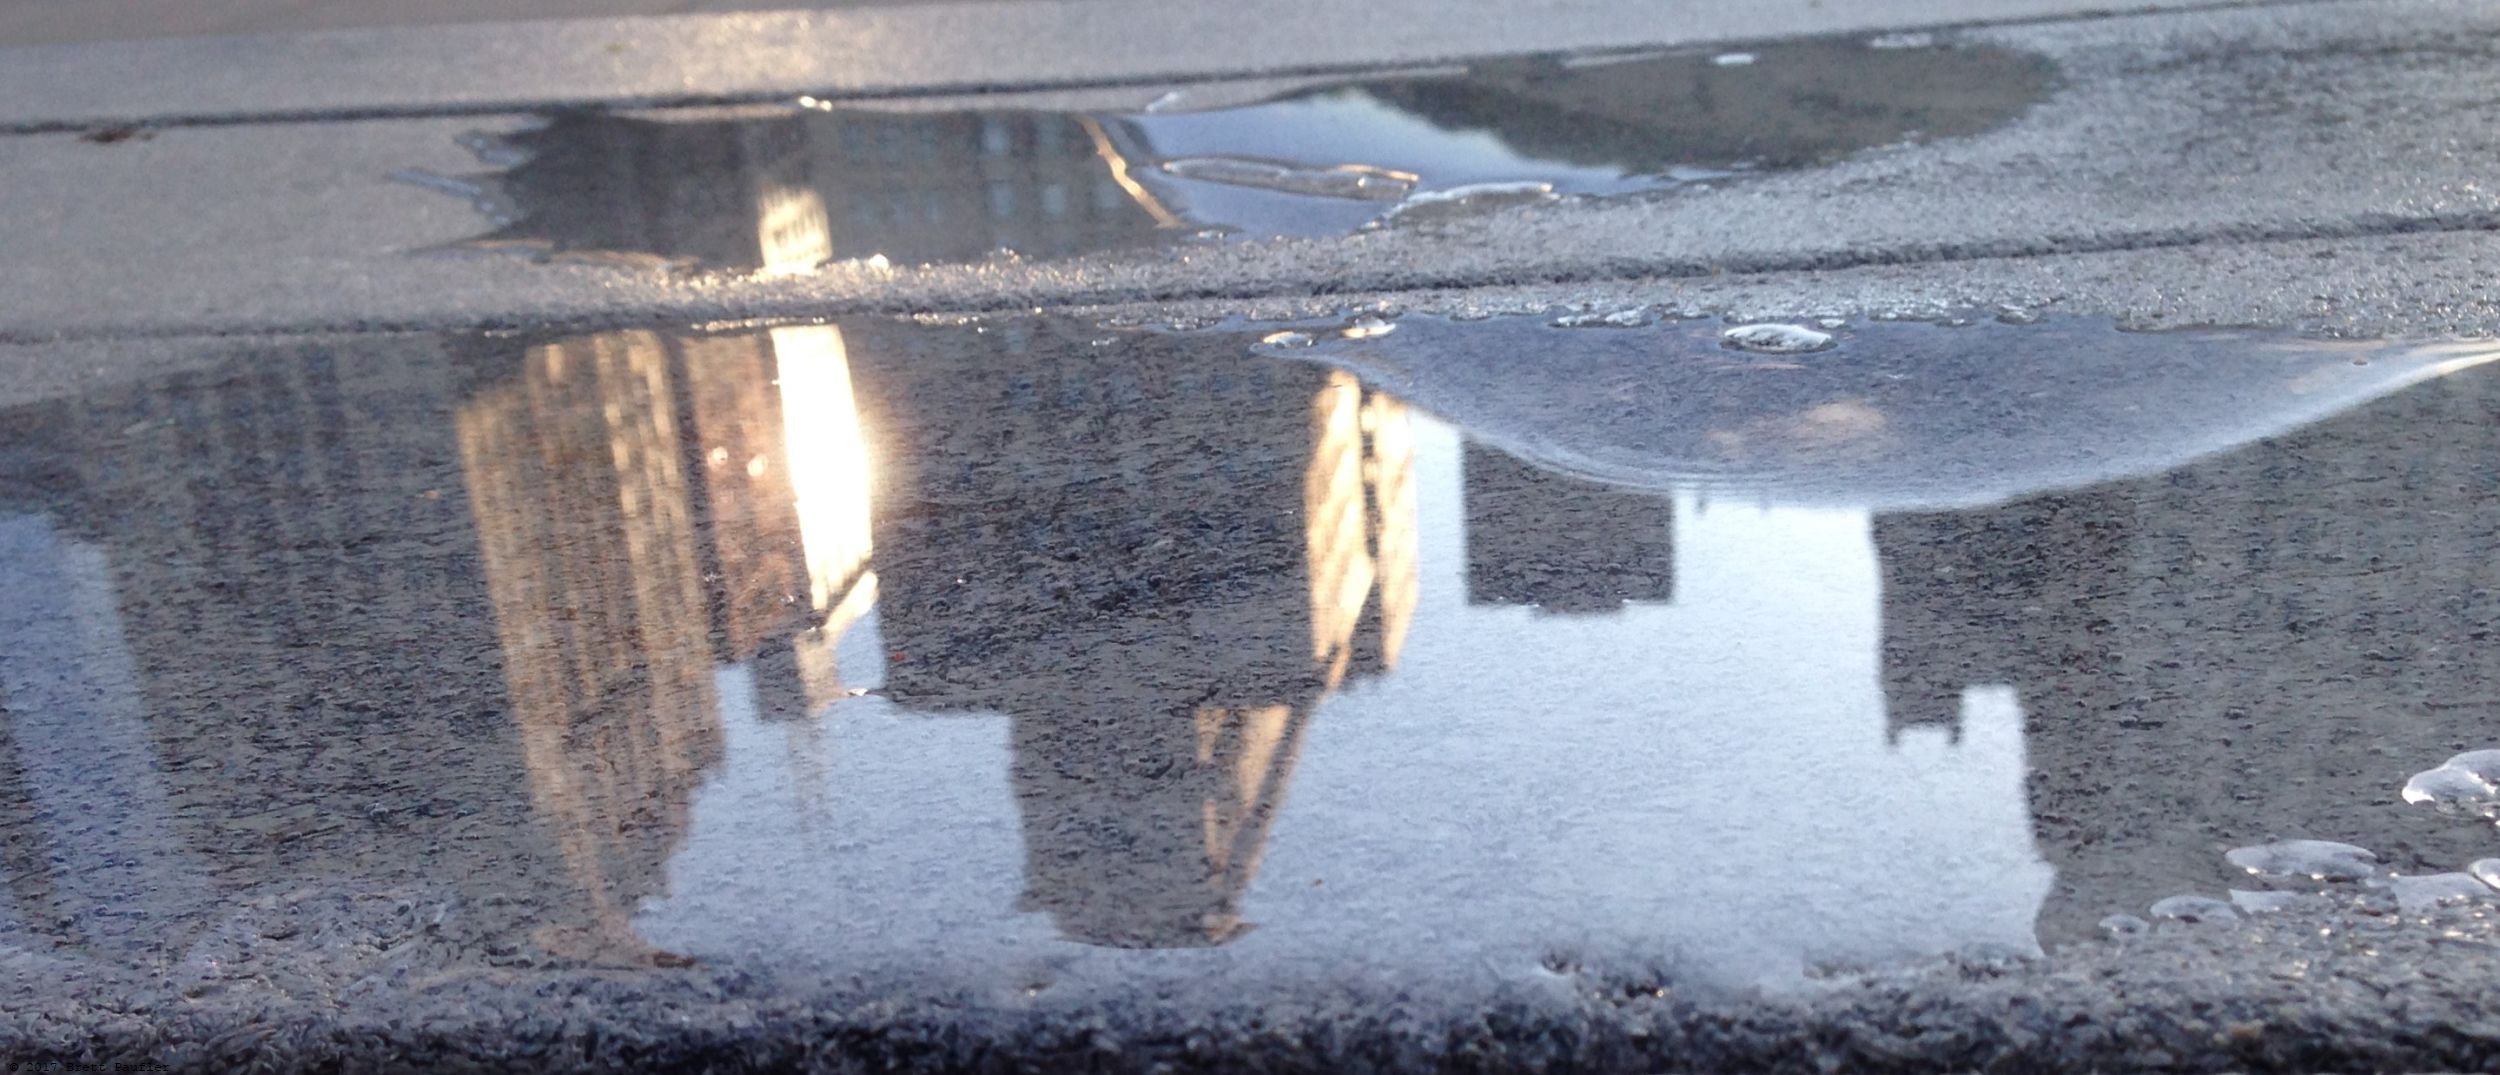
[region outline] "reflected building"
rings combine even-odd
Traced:
[[[1329,691],[1394,664],[1416,597],[1412,450],[1404,407],[1340,373],[1244,358],[1242,347],[1127,337],[1116,352],[1026,335],[1053,329],[1005,324],[991,354],[929,353],[930,334],[898,334],[864,395],[894,406],[880,415],[884,484],[875,512],[881,631],[890,653],[885,689],[896,703],[920,710],[1003,711],[1012,719],[1012,779],[1027,839],[1026,907],[1047,912],[1071,939],[1126,948],[1220,944],[1242,930],[1238,908],[1288,783],[1312,710]]]
[[[888,651],[886,692],[916,708],[1005,711],[1013,722],[1013,777],[1028,834],[1029,898],[1075,938],[1113,945],[1211,944],[1230,937],[1315,704],[1330,691],[1394,665],[1417,597],[1412,450],[1404,407],[1341,374],[1250,359],[1242,349],[1127,337],[1139,352],[1045,362],[1032,328],[940,331],[894,323],[679,336],[630,331],[559,340],[404,340],[349,356],[309,347],[76,401],[9,411],[0,500],[40,509],[111,578],[103,623],[130,671],[125,737],[88,753],[85,776],[162,805],[111,853],[163,863],[142,888],[199,893],[186,909],[215,921],[223,895],[289,885],[451,884],[486,929],[567,957],[665,963],[630,928],[638,904],[661,892],[696,789],[721,762],[723,707],[744,704],[789,730],[792,765],[809,765],[820,710],[843,692],[834,643],[876,605]],[[66,866],[14,874],[11,914],[57,921],[128,878]],[[0,806],[0,856],[56,863],[63,835],[35,791]],[[21,747],[0,781],[69,783],[23,763],[55,753]]]
[[[626,252],[735,268],[809,268],[826,260],[883,256],[896,263],[977,261],[1003,249],[1038,258],[1150,242],[1160,227],[1177,222],[1148,191],[1127,178],[1127,166],[1095,120],[1079,115],[1009,110],[944,113],[847,109],[832,113],[760,108],[639,114],[575,111],[550,116],[543,127],[480,143],[486,160],[518,159],[508,171],[482,181],[511,221],[478,245],[541,245],[561,250]]]
[[[1544,470],[1492,448],[1470,442],[1463,453],[1468,602],[1480,605],[1527,605],[1552,613],[1612,612],[1627,602],[1669,602],[1674,590],[1674,504],[1657,494],[1614,488]]]
[[[450,885],[486,933],[534,939],[556,954],[602,961],[669,959],[634,942],[628,922],[639,901],[659,890],[696,786],[720,756],[721,683],[737,683],[760,714],[804,717],[839,693],[830,644],[875,594],[868,567],[865,458],[836,329],[677,339],[625,332],[550,343],[413,339],[367,342],[359,353],[257,349],[233,365],[0,414],[0,498],[9,527],[1,580],[46,600],[0,622],[0,633],[69,641],[0,660],[0,683],[31,674],[81,684],[60,697],[15,689],[7,706],[14,791],[0,803],[0,854],[40,867],[13,872],[5,918],[22,923],[99,921],[81,910],[122,889],[163,894],[146,935],[162,954],[180,953],[169,922],[219,920],[237,893]],[[109,789],[118,820],[78,829]],[[91,928],[49,930],[74,946],[98,947]],[[95,576],[91,587],[61,585],[64,569]],[[73,714],[83,733],[45,731]],[[85,862],[74,829],[104,858]],[[796,744],[814,725],[788,721]]]
[[[217,921],[241,895],[318,888],[450,887],[495,931],[589,960],[668,961],[634,940],[632,914],[663,889],[698,787],[720,766],[725,708],[746,705],[787,730],[791,764],[810,765],[818,714],[847,688],[831,651],[875,610],[887,696],[909,710],[1005,715],[1025,857],[1025,903],[1075,940],[1111,946],[1204,946],[1231,939],[1318,705],[1397,665],[1418,598],[1415,449],[1406,408],[1339,371],[1254,357],[1240,337],[1102,332],[1075,322],[1020,319],[949,328],[881,321],[686,335],[628,331],[559,340],[393,338],[253,351],[238,362],[0,414],[0,858],[9,868],[0,928],[87,951],[171,957],[182,942],[164,921]],[[1973,510],[1879,515],[1872,530],[1883,577],[1882,683],[1894,735],[1952,729],[1972,688],[2012,687],[2026,716],[2029,812],[2058,882],[2039,924],[2050,941],[2086,936],[2103,915],[2238,881],[2220,858],[2230,847],[2298,836],[2361,842],[2406,871],[2451,870],[2488,853],[2489,832],[2395,802],[2406,774],[2500,739],[2484,646],[2500,617],[2487,536],[2500,528],[2500,378],[2486,368],[2431,382],[2304,430],[2153,476]],[[1589,612],[1672,598],[1675,519],[1663,499],[1582,486],[1473,446],[1461,458],[1470,600]],[[774,240],[796,260],[813,247],[801,226]]]
[[[1897,740],[1905,729],[1931,728],[1959,741],[1962,695],[1971,686],[2016,685],[2033,689],[2025,674],[2044,667],[2070,670],[2078,678],[2059,687],[2095,682],[2114,667],[2108,644],[2111,628],[2094,599],[2109,583],[2101,574],[2125,556],[2136,506],[2126,493],[2103,490],[2045,495],[1987,511],[1880,514],[1873,525],[1883,572],[1884,639],[1882,656],[1888,739]]]
[[[2500,743],[2486,639],[2500,624],[2500,571],[2489,559],[2489,537],[2500,525],[2500,379],[2485,368],[2427,383],[2292,434],[2202,460],[2170,473],[1972,511],[1879,516],[1874,534],[1886,568],[1884,674],[1896,722],[1945,723],[1962,687],[1997,683],[2014,686],[2026,714],[2030,805],[2040,846],[2059,874],[2039,925],[2048,942],[2093,936],[2098,919],[2180,893],[2265,886],[2222,863],[2225,850],[2282,838],[2320,838],[2361,844],[2404,873],[2454,870],[2490,853],[2489,827],[2454,822],[2397,800],[2404,779],[2460,750]]]
[[[565,866],[589,901],[592,949],[613,950],[635,944],[628,920],[642,897],[654,895],[703,776],[720,759],[722,684],[743,683],[760,715],[805,719],[840,694],[830,647],[875,596],[867,543],[867,467],[839,329],[821,326],[673,339],[649,332],[608,333],[529,348],[516,377],[468,401],[456,423],[488,589],[502,643],[509,696],[539,814],[552,822]],[[793,741],[792,762],[806,765],[813,744]],[[813,736],[812,721],[790,725],[795,739]],[[723,678],[717,670],[734,665],[750,674]]]
[[[236,894],[349,878],[372,885],[478,882],[475,898],[502,887],[487,878],[544,858],[548,848],[516,790],[524,779],[516,735],[499,705],[501,655],[486,605],[449,419],[462,386],[434,341],[390,340],[353,359],[315,345],[258,349],[244,362],[5,412],[0,439],[12,446],[0,498],[42,510],[68,547],[90,549],[100,582],[81,631],[122,654],[127,675],[88,679],[99,701],[124,693],[135,740],[92,755],[127,785],[149,770],[160,791],[133,799],[121,824],[83,832],[35,809],[40,795],[0,802],[8,847],[97,842],[103,855],[189,873],[201,904],[161,909],[150,929],[164,959],[181,955],[183,925],[224,915]],[[41,765],[85,765],[86,745],[23,738],[47,716],[20,694],[9,717],[23,780],[42,780]],[[21,909],[89,884],[78,856],[47,855],[48,867],[11,875]],[[58,906],[59,922],[96,921],[88,907]],[[52,935],[85,944],[82,925]]]

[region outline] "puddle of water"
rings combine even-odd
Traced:
[[[1461,997],[1577,967],[1699,985],[1794,984],[1812,970],[2089,936],[2285,903],[2245,887],[2355,861],[2430,876],[2488,857],[2492,832],[2396,801],[2407,774],[2500,733],[2479,641],[2500,621],[2491,547],[2500,379],[2446,357],[2222,336],[2130,336],[2091,326],[1845,328],[1812,367],[1727,373],[1717,325],[1590,329],[1406,319],[1271,355],[1260,331],[1150,332],[1040,319],[943,326],[891,322],[536,340],[394,337],[250,352],[211,369],[0,412],[0,944],[215,992],[278,968],[314,984],[479,967],[706,964],[1005,994],[1386,980]],[[1845,391],[1885,438],[1812,458],[1838,474],[1646,470],[1653,488],[1595,482],[1509,449],[1568,431],[1543,419],[1575,385],[1591,415],[1624,394],[1595,368],[1625,371],[1642,406],[1588,428],[1788,430]],[[2045,469],[2012,443],[2038,422],[2085,465]],[[2211,427],[2141,445],[2132,406]],[[2455,876],[2385,885],[2417,906],[2454,898]],[[1528,341],[1552,374],[1490,366]],[[1703,404],[1666,400],[1694,383],[1728,384]]]
[[[1269,100],[1202,109],[1178,108],[1083,112],[984,107],[902,111],[821,104],[732,114],[562,112],[537,129],[467,140],[494,173],[461,179],[406,172],[400,179],[473,199],[498,227],[473,246],[634,256],[732,269],[805,270],[827,261],[881,258],[896,264],[975,261],[1005,251],[1041,258],[1223,234],[1249,237],[1339,235],[1388,222],[1412,223],[1562,195],[1622,195],[1830,162],[1858,150],[1914,139],[1970,135],[2008,120],[2044,92],[2050,77],[2045,60],[1981,45],[1878,49],[1859,42],[1805,42],[1762,48],[1746,66],[1719,65],[1707,54],[1669,54],[1569,64],[1551,60],[1483,63],[1462,73],[1389,77],[1312,86]]]

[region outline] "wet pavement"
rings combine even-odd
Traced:
[[[528,26],[452,66],[547,52],[475,86],[322,76],[360,54],[413,70],[471,37],[447,30],[165,46],[168,57],[261,73],[149,99],[151,74],[64,106],[27,75],[115,50],[0,54],[0,1064],[225,1070],[1988,1071],[2493,1070],[2500,1051],[2500,697],[2491,690],[2500,332],[2489,11],[2435,0],[1932,25],[1893,16],[1691,13],[1673,26],[1609,0],[1538,22],[1460,14],[1368,40],[1265,37],[1247,9],[1182,19],[1227,41],[1151,40],[1171,11],[1093,0],[885,12]]]
[[[199,115],[177,107],[232,87],[208,80],[160,106],[69,124],[74,108],[0,138],[0,283],[8,344],[227,333],[572,326],[1216,301],[1224,314],[1302,297],[1316,316],[1391,295],[1417,309],[1474,301],[1458,292],[1508,288],[1526,310],[1618,294],[1691,312],[1761,317],[2011,304],[2142,323],[2251,324],[2359,336],[2490,334],[2500,322],[2487,282],[2500,254],[2489,229],[2500,200],[2478,163],[2500,149],[2492,14],[2483,8],[2347,2],[2302,6],[2300,19],[2259,10],[1848,33],[1802,42],[1734,40],[1683,48],[1646,47],[1661,26],[1574,53],[1536,54],[1529,31],[1481,38],[1472,50],[1414,57],[1408,35],[1380,39],[1376,63],[1332,66],[1288,50],[1269,67],[1154,68],[1037,83],[938,62],[916,88],[847,91],[831,74],[768,97],[527,97]],[[1652,93],[1659,106],[1627,116],[1570,94],[1594,85]],[[637,73],[648,42],[632,36],[567,43]],[[1335,183],[1386,196],[1405,182],[1399,201],[1308,193]],[[548,257],[461,253],[486,238]],[[0,78],[13,84],[46,67],[11,57]],[[1013,4],[993,14],[1006,26],[1041,9]],[[723,266],[709,273],[662,272],[653,262]],[[1278,123],[1307,112],[1345,128]],[[31,84],[0,105],[44,99]]]
[[[2441,879],[2500,849],[2489,824],[2399,799],[2410,775],[2500,738],[2482,643],[2500,620],[2489,563],[2500,387],[2482,349],[2308,342],[2257,333],[2121,333],[2102,323],[1835,323],[1827,350],[1769,355],[1728,345],[1723,321],[1600,328],[1368,315],[1337,324],[1123,327],[1072,317],[892,320],[571,336],[387,336],[217,348],[188,370],[0,411],[0,677],[10,737],[0,824],[16,994],[246,1012],[280,999],[365,1006],[603,985],[802,996],[846,990],[992,1013],[1373,1003],[1421,995],[1460,1009],[1601,983],[1696,1004],[1827,1000],[1924,967],[2130,965],[2224,938],[2243,914],[2344,914],[2381,927],[2462,913],[2438,935],[2490,949],[2489,887]],[[2294,838],[2359,845],[2323,861]]]

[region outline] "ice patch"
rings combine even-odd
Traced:
[[[1828,333],[1792,324],[1761,323],[1738,326],[1727,330],[1720,335],[1724,346],[1748,352],[1772,354],[1798,354],[1825,350],[1834,346],[1834,337]]]
[[[2289,840],[2275,843],[2235,849],[2226,854],[2226,860],[2254,875],[2285,878],[2298,877],[2330,881],[2347,881],[2370,877],[2378,872],[2378,857],[2370,851],[2353,845],[2319,840]]]

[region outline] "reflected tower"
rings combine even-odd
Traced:
[[[1004,248],[1037,258],[1149,242],[1172,219],[1145,189],[1124,180],[1127,164],[1084,116],[1010,110],[933,113],[855,109],[819,113],[774,107],[650,114],[573,111],[550,116],[542,127],[480,142],[487,160],[518,159],[507,172],[477,180],[514,220],[476,244],[627,253],[729,268],[807,269],[825,260],[882,256],[896,263],[976,261]]]
[[[867,465],[839,329],[823,326],[672,339],[646,332],[614,333],[531,347],[513,381],[478,394],[458,415],[462,456],[532,794],[589,906],[588,936],[570,943],[606,951],[636,945],[628,923],[637,903],[660,883],[696,786],[720,757],[719,692],[732,682],[754,691],[757,712],[790,722],[793,764],[804,766],[815,756],[813,713],[839,693],[829,649],[876,593],[868,562]]]
[[[1252,878],[1314,706],[1332,689],[1394,663],[1415,598],[1412,453],[1403,407],[1338,373],[1247,359],[1237,343],[1125,337],[1120,352],[1079,345],[1045,352],[1029,334],[1056,328],[1010,325],[962,352],[895,353],[875,367],[893,467],[875,516],[889,695],[914,709],[1002,710],[1012,717],[1012,778],[1027,838],[1027,907],[1047,911],[1070,938],[1125,947],[1209,945],[1238,934],[1240,896]],[[894,341],[898,349],[931,346],[926,333]]]
[[[519,743],[501,708],[501,662],[466,506],[452,421],[467,376],[438,340],[399,337],[347,355],[324,345],[252,348],[230,363],[0,412],[0,499],[43,504],[55,576],[53,602],[74,597],[83,627],[46,627],[57,684],[86,699],[77,736],[40,734],[41,724],[73,710],[18,688],[4,703],[18,755],[0,846],[34,869],[13,872],[14,905],[29,922],[70,922],[63,939],[92,945],[96,928],[138,930],[158,955],[180,954],[184,927],[315,893],[451,888],[482,909],[527,892],[531,865],[554,857],[525,805]],[[70,835],[57,829],[81,816],[72,804],[44,802],[50,774],[78,770],[82,799],[111,791],[117,822]],[[158,872],[141,902],[92,898],[130,870]],[[147,916],[87,913],[100,906],[144,911]],[[101,855],[119,865],[95,870],[80,856]],[[43,655],[11,644],[12,663]],[[37,609],[15,601],[14,622]]]
[[[1879,517],[1875,535],[1886,568],[1884,674],[1896,725],[1941,722],[1962,686],[2010,684],[2025,707],[2030,806],[2039,844],[2058,874],[2038,927],[2048,943],[2095,936],[2098,920],[2175,894],[2266,886],[2222,862],[2227,849],[2280,839],[2315,838],[2363,844],[2403,873],[2455,870],[2491,852],[2489,828],[2457,824],[2397,801],[2405,777],[2462,749],[2500,743],[2500,708],[2489,701],[2490,664],[2482,640],[2500,625],[2500,574],[2487,559],[2487,536],[2500,527],[2500,378],[2485,367],[2428,382],[2310,427],[2153,476],[1975,510]]]

